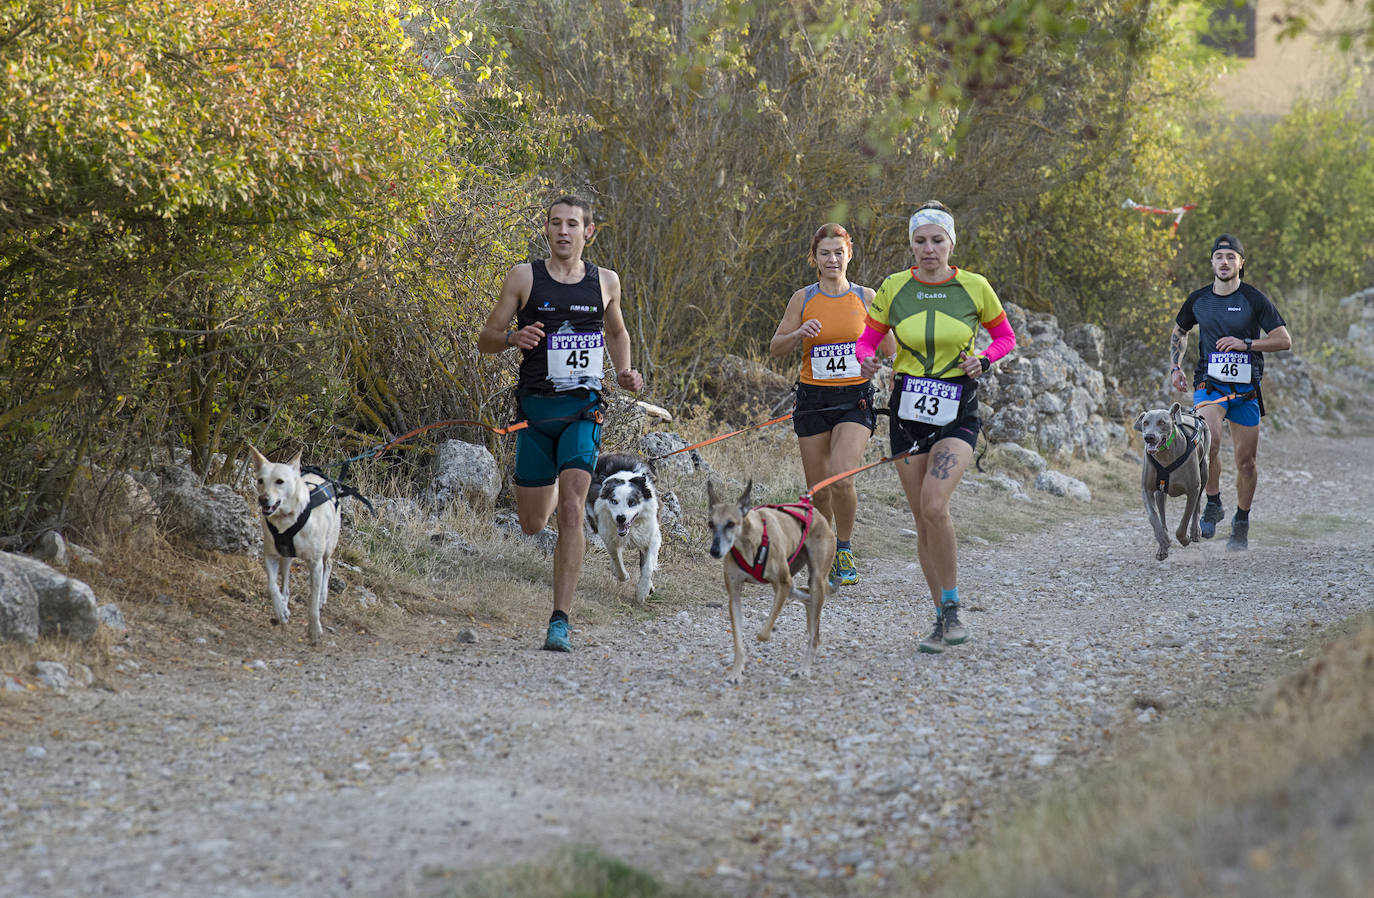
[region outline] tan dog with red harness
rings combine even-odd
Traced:
[[[740,589],[745,582],[771,583],[774,588],[774,605],[756,639],[761,642],[769,641],[777,615],[790,598],[801,602],[806,608],[808,637],[802,664],[795,675],[807,677],[820,637],[820,615],[826,596],[827,578],[836,550],[834,531],[824,515],[816,514],[807,496],[797,503],[750,508],[752,479],[736,502],[718,500],[713,483],[708,480],[709,524],[712,531],[711,556],[724,561],[724,574],[734,649],[734,662],[726,681],[737,682],[747,660],[741,638]],[[805,566],[809,573],[809,589],[795,588],[792,578]]]

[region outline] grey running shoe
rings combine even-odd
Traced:
[[[1226,547],[1228,551],[1244,551],[1248,549],[1248,535],[1249,521],[1238,521],[1232,520],[1232,531]]]
[[[946,645],[959,645],[969,640],[969,633],[959,620],[957,603],[949,603],[943,606],[943,640]]]
[[[922,653],[938,654],[944,651],[944,622],[943,618],[937,618],[931,633],[918,644],[918,651]]]
[[[1224,519],[1224,509],[1221,504],[1208,501],[1205,505],[1200,521],[1201,536],[1205,539],[1211,539],[1215,534],[1217,524]]]

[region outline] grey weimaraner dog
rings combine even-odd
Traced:
[[[1179,543],[1184,546],[1201,540],[1200,523],[1203,490],[1208,474],[1209,430],[1200,417],[1175,402],[1170,409],[1155,409],[1142,412],[1135,421],[1134,428],[1143,434],[1145,449],[1142,473],[1142,495],[1152,529],[1159,545],[1155,558],[1162,561],[1168,557],[1169,539],[1165,523],[1165,497],[1187,495],[1187,504],[1176,534]]]

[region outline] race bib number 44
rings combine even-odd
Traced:
[[[601,376],[604,368],[604,336],[600,333],[557,333],[548,335],[547,364],[550,379],[556,381]]]
[[[940,379],[908,377],[904,380],[897,413],[900,419],[935,425],[945,425],[955,420],[959,410],[963,386]]]
[[[1207,376],[1211,379],[1222,382],[1248,384],[1252,378],[1252,367],[1250,354],[1246,352],[1211,352],[1208,357]]]
[[[813,379],[821,380],[860,377],[859,365],[856,354],[856,342],[821,344],[813,346],[811,352],[811,366]]]

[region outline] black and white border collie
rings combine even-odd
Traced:
[[[587,520],[604,544],[610,557],[612,572],[617,580],[624,581],[630,579],[621,554],[627,548],[639,550],[639,576],[635,597],[642,605],[653,589],[652,576],[658,565],[661,537],[658,515],[659,503],[651,469],[645,461],[629,454],[613,453],[599,457],[587,499]]]

